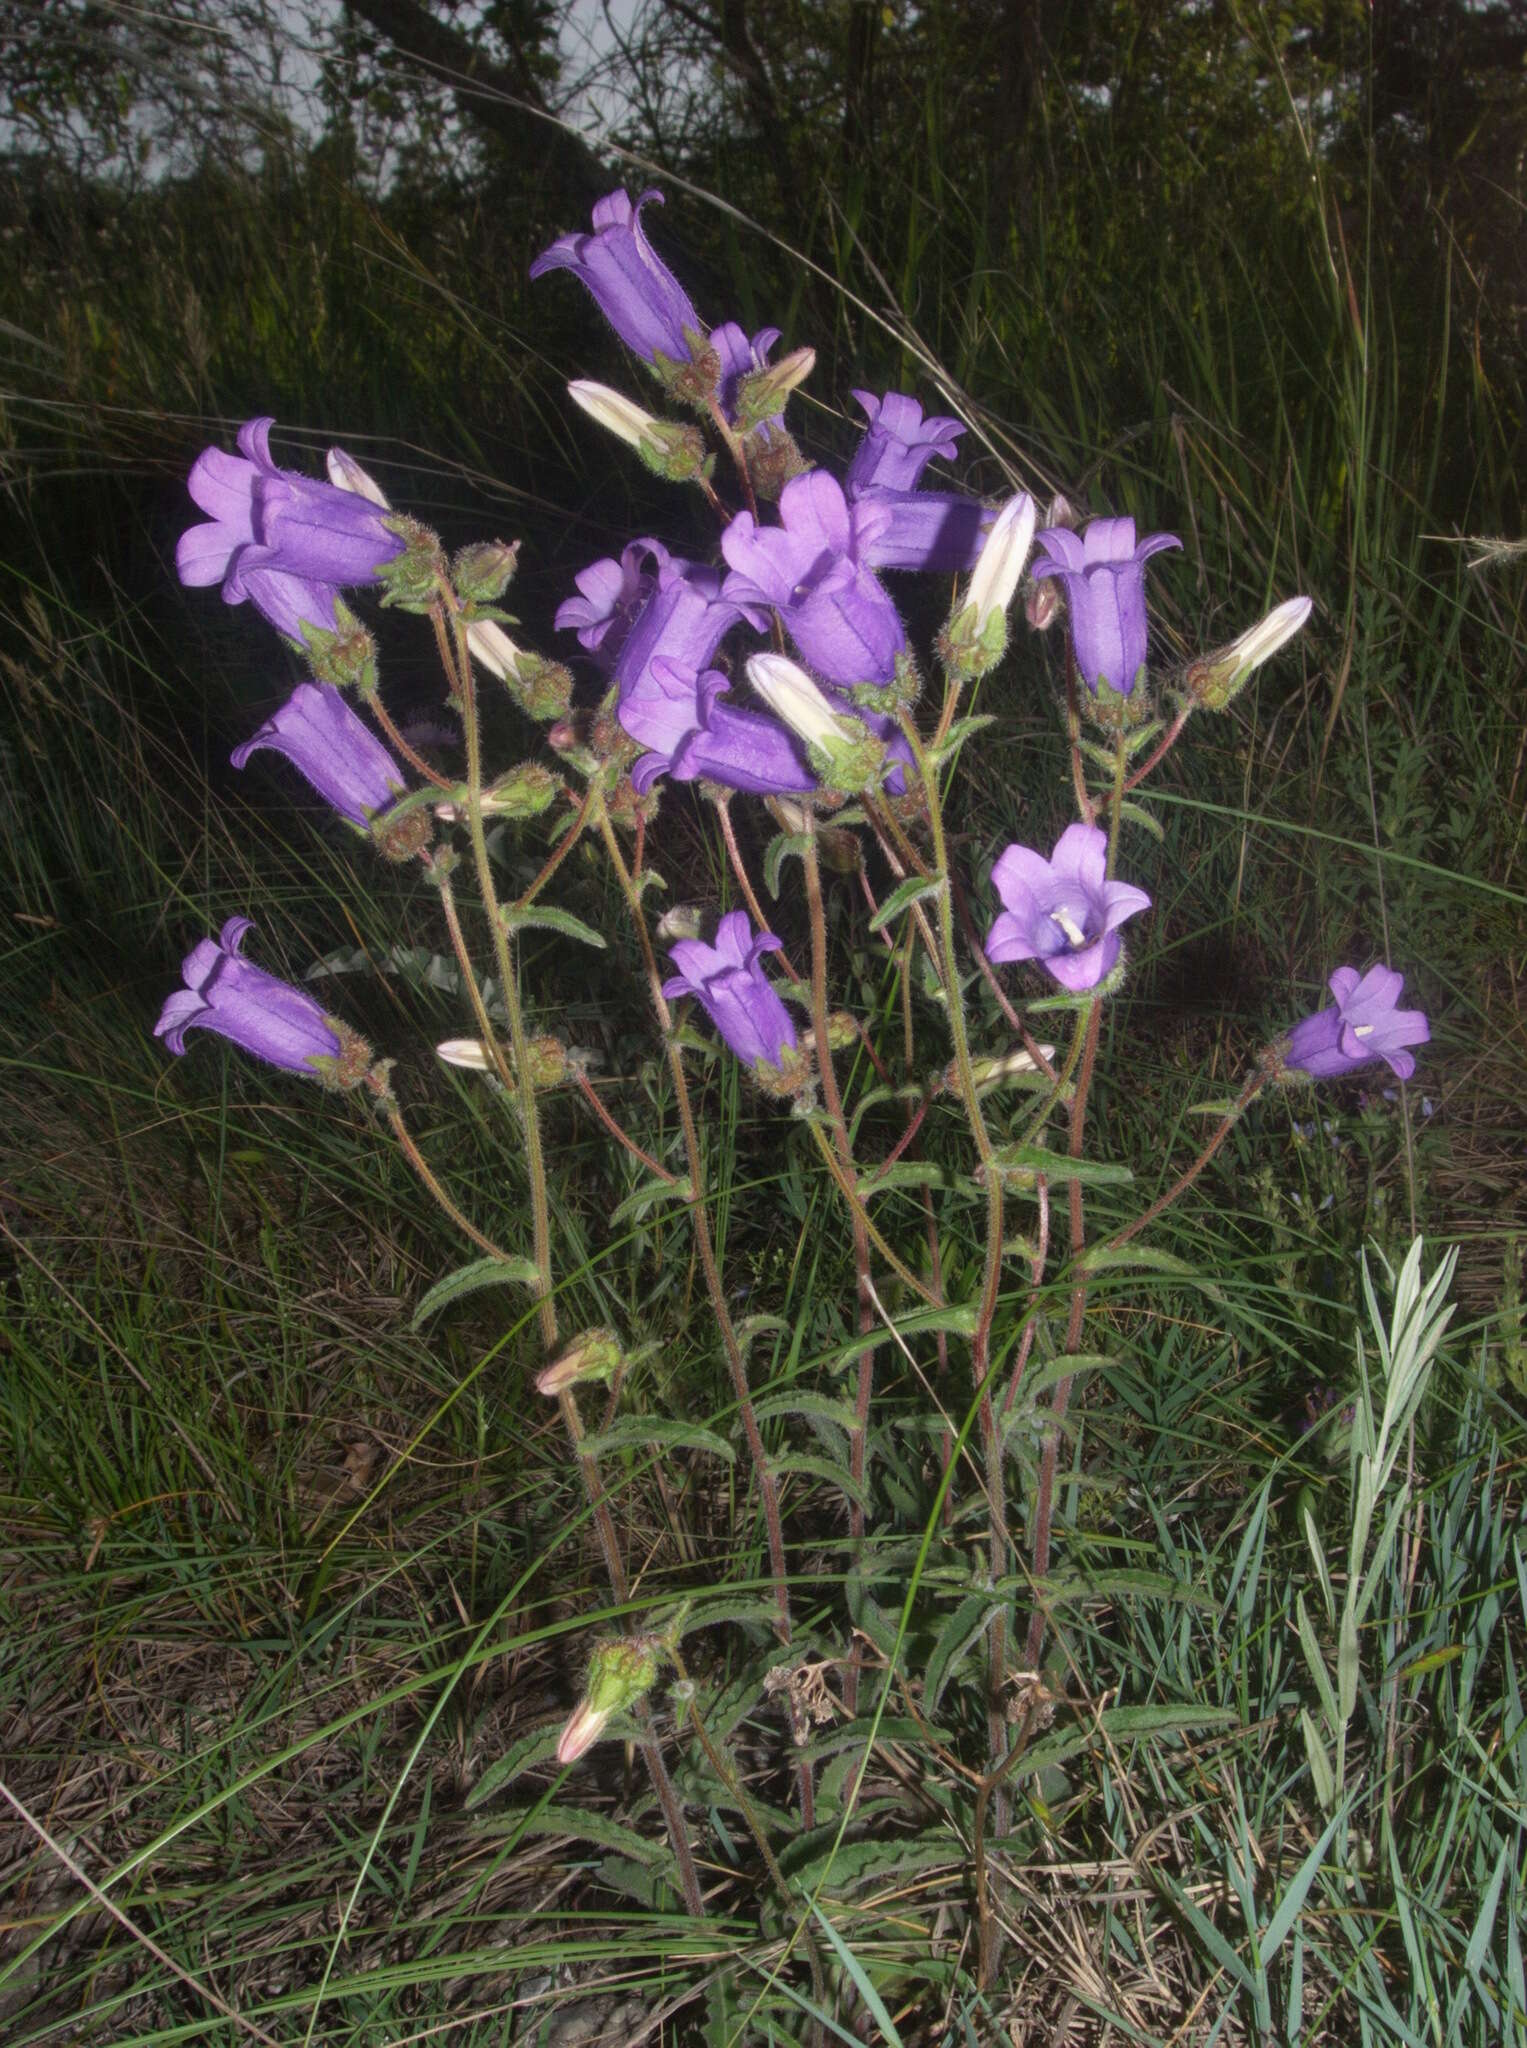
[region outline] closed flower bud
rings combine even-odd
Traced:
[[[816,351],[802,346],[776,364],[747,373],[738,382],[736,406],[736,424],[744,433],[781,414],[791,393],[809,377],[815,367]]]
[[[1061,614],[1062,604],[1061,592],[1053,581],[1030,583],[1025,596],[1025,617],[1030,628],[1039,632],[1047,631]]]
[[[515,573],[520,543],[490,542],[473,543],[457,552],[452,565],[452,580],[460,598],[466,604],[494,604],[502,597]]]
[[[1005,651],[1007,639],[1006,615],[1032,548],[1037,518],[1033,498],[1024,492],[1003,506],[989,532],[963,598],[952,615],[940,642],[940,654],[951,676],[961,681],[974,680],[996,666]]]
[[[621,1362],[620,1345],[614,1334],[606,1328],[596,1327],[579,1333],[557,1359],[539,1374],[535,1382],[538,1392],[553,1398],[576,1385],[590,1383],[609,1384]]]
[[[598,1740],[612,1717],[636,1704],[651,1687],[657,1675],[659,1642],[652,1636],[637,1636],[603,1642],[591,1655],[583,1700],[565,1725],[555,1754],[559,1764],[566,1765],[578,1759]]]
[[[784,656],[761,653],[750,658],[746,665],[748,680],[776,716],[806,743],[812,768],[826,786],[855,791],[877,783],[885,758],[885,745],[859,720],[838,710],[805,670]]]
[[[1302,595],[1283,602],[1252,628],[1225,647],[1192,663],[1185,674],[1185,687],[1199,705],[1212,710],[1224,710],[1239,693],[1257,667],[1267,660],[1303,627],[1312,609],[1312,600]]]
[[[659,419],[614,389],[590,380],[576,380],[567,385],[569,395],[586,414],[637,452],[646,467],[669,481],[692,481],[703,473],[708,459],[704,441],[696,428]]]
[[[758,499],[770,502],[777,501],[788,484],[797,477],[802,475],[811,467],[789,431],[776,420],[746,435],[743,450],[748,476]]]
[[[328,478],[333,486],[365,499],[384,511],[391,511],[390,502],[378,483],[346,450],[333,446],[327,451],[326,466]]]
[[[548,1034],[537,1036],[529,1040],[526,1047],[526,1063],[532,1086],[538,1090],[549,1089],[560,1085],[569,1078],[569,1064],[567,1050],[557,1038]]]
[[[447,1064],[471,1071],[489,1071],[493,1064],[488,1048],[481,1040],[473,1038],[457,1038],[441,1042],[436,1048],[437,1057]]]
[[[549,770],[537,762],[525,762],[511,769],[492,783],[483,793],[482,805],[485,815],[520,820],[532,818],[546,811],[566,785]]]

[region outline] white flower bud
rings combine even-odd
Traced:
[[[1299,596],[1285,601],[1227,646],[1190,664],[1185,680],[1190,693],[1208,709],[1223,710],[1239,692],[1254,670],[1280,649],[1305,624],[1314,606],[1308,596]]]
[[[382,489],[363,467],[343,449],[334,446],[327,451],[326,466],[329,481],[334,487],[362,497],[383,510],[391,510],[390,503]]]
[[[591,380],[576,380],[568,384],[568,394],[578,406],[601,426],[634,449],[641,450],[645,441],[650,442],[660,423],[655,417],[614,389]]]
[[[517,677],[522,654],[499,624],[491,620],[475,620],[467,625],[467,638],[470,651],[479,662],[502,681],[510,681]]]
[[[777,717],[808,743],[828,751],[839,748],[855,736],[845,721],[837,715],[825,695],[805,670],[787,658],[773,653],[750,656],[746,664],[747,679]]]
[[[975,609],[975,635],[981,636],[991,615],[1007,613],[1033,544],[1036,522],[1036,509],[1031,495],[1022,493],[1002,506],[986,540],[966,592],[965,605]]]
[[[477,1071],[488,1071],[492,1063],[487,1048],[480,1040],[473,1038],[458,1038],[441,1042],[436,1048],[437,1055],[446,1063],[461,1068]]]

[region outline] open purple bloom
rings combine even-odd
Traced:
[[[694,307],[678,281],[650,247],[640,222],[641,209],[650,202],[662,203],[662,193],[648,189],[634,204],[622,188],[599,200],[593,210],[593,233],[570,233],[552,244],[532,263],[529,275],[534,280],[556,268],[569,269],[588,288],[609,324],[632,351],[652,365],[661,356],[682,364],[691,360],[691,337],[705,334]]]
[[[803,659],[824,678],[845,686],[888,683],[894,676],[897,656],[906,649],[905,631],[892,600],[864,562],[864,550],[886,527],[889,516],[869,504],[850,506],[839,483],[823,470],[812,470],[789,481],[779,497],[780,526],[762,528],[750,512],[739,513],[721,534],[722,552],[731,570],[722,588],[725,597],[742,607],[763,606],[776,609]]]
[[[797,740],[773,718],[722,702],[730,687],[730,679],[717,669],[697,670],[663,656],[649,663],[637,688],[621,698],[618,714],[623,730],[650,749],[632,769],[632,783],[642,793],[665,772],[676,781],[692,781],[703,777],[731,789],[758,794],[805,793],[817,786]]]
[[[993,507],[955,492],[893,491],[875,487],[852,498],[857,506],[873,506],[886,516],[884,524],[867,537],[860,549],[860,558],[866,567],[915,570],[954,575],[973,570],[996,515]]]
[[[765,952],[781,949],[782,941],[766,931],[753,936],[747,913],[737,910],[720,919],[714,947],[699,940],[682,940],[670,948],[670,956],[681,972],[664,983],[663,994],[670,1002],[689,995],[699,1000],[727,1045],[750,1068],[762,1063],[783,1071],[786,1051],[795,1052],[798,1037],[792,1019],[758,962]]]
[[[388,513],[359,494],[276,466],[269,453],[270,417],[247,421],[238,434],[239,457],[210,447],[197,458],[188,478],[189,493],[211,521],[186,530],[177,545],[177,570],[182,584],[199,587],[221,582],[226,603],[250,601],[287,637],[301,642],[303,622],[328,630],[336,628],[335,602],[341,587],[375,581],[379,570],[403,550],[404,543],[386,524]]]
[[[610,671],[632,622],[656,583],[656,575],[645,566],[650,561],[660,566],[668,561],[668,551],[657,541],[645,537],[627,544],[619,559],[602,558],[574,576],[580,594],[561,603],[554,617],[558,630],[576,629],[579,642],[598,658],[600,668]]]
[[[1396,1009],[1404,977],[1380,963],[1361,976],[1356,968],[1344,965],[1333,972],[1328,985],[1336,1004],[1303,1020],[1293,1028],[1283,1065],[1321,1079],[1343,1075],[1373,1060],[1382,1059],[1400,1080],[1411,1078],[1416,1061],[1406,1047],[1430,1041],[1429,1022],[1422,1011]]]
[[[406,782],[386,748],[349,705],[339,688],[305,682],[258,731],[231,754],[232,765],[241,770],[256,751],[273,750],[287,758],[326,801],[357,827],[365,828],[373,817],[405,792]]]
[[[1036,959],[1066,988],[1076,994],[1095,987],[1116,965],[1122,945],[1115,927],[1150,905],[1151,898],[1140,888],[1107,878],[1107,835],[1099,826],[1076,823],[1064,830],[1049,861],[1031,848],[1009,845],[995,864],[991,878],[1004,907],[991,928],[986,949],[993,962]]]
[[[154,1031],[176,1055],[185,1053],[185,1033],[192,1028],[210,1029],[245,1050],[289,1071],[316,1077],[324,1071],[314,1063],[337,1060],[342,1050],[340,1037],[329,1022],[321,1005],[306,993],[260,969],[242,957],[242,942],[253,926],[248,918],[236,917],[225,923],[218,941],[202,940],[182,964],[185,986],[168,997]]]
[[[1148,536],[1137,544],[1133,518],[1093,519],[1080,535],[1060,527],[1047,528],[1036,537],[1042,552],[1031,567],[1035,581],[1058,576],[1066,592],[1073,650],[1078,669],[1093,694],[1105,682],[1121,695],[1130,695],[1147,656],[1147,622],[1144,589],[1144,564],[1161,550],[1181,547],[1178,537],[1163,533]]]
[[[915,491],[926,465],[936,456],[946,461],[952,459],[966,427],[955,418],[934,416],[925,419],[919,402],[904,393],[890,392],[879,398],[864,389],[852,393],[865,413],[869,423],[843,480],[850,498],[869,488],[897,491]]]
[[[746,615],[743,606],[725,594],[718,571],[677,557],[650,544],[656,579],[634,615],[614,663],[613,673],[620,690],[622,705],[641,686],[653,660],[662,658],[699,671],[708,666],[726,633]],[[752,621],[761,631],[766,620],[755,612]]]

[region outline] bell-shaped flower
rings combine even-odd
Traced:
[[[985,949],[993,962],[1035,959],[1064,987],[1076,994],[1097,986],[1116,966],[1122,946],[1116,927],[1150,905],[1150,896],[1137,887],[1107,878],[1107,835],[1099,826],[1076,823],[1064,830],[1049,860],[1028,847],[1009,845],[995,864],[991,879],[1004,907],[991,928]]]
[[[649,245],[639,215],[648,202],[663,203],[660,191],[646,190],[634,204],[622,188],[601,199],[592,210],[593,232],[567,234],[551,245],[531,265],[529,276],[534,280],[557,268],[567,268],[588,288],[608,323],[631,350],[652,366],[661,358],[688,364],[696,343],[704,344],[704,329],[686,292]]]
[[[221,582],[225,602],[251,601],[285,636],[301,643],[304,623],[332,632],[337,624],[335,605],[340,588],[375,581],[379,570],[403,550],[404,541],[388,527],[384,510],[359,491],[278,468],[269,452],[270,417],[247,421],[238,434],[239,456],[209,447],[198,458],[187,481],[190,494],[211,521],[188,529],[177,544],[176,562],[181,583],[198,588]]]
[[[804,793],[818,786],[799,745],[777,720],[724,702],[730,687],[729,678],[715,668],[697,672],[693,667],[660,656],[647,665],[637,686],[621,698],[617,714],[623,730],[650,750],[634,765],[631,780],[640,794],[664,773],[677,781],[709,780],[730,789],[758,794]]]
[[[763,528],[750,512],[739,513],[721,534],[722,552],[732,573],[724,580],[723,596],[743,607],[770,607],[777,612],[803,659],[824,678],[844,686],[890,683],[907,645],[905,631],[893,602],[862,559],[865,546],[887,526],[887,516],[872,505],[850,507],[838,482],[823,470],[812,470],[788,482],[779,496],[780,525]]]
[[[868,567],[959,573],[973,567],[995,514],[978,500],[956,492],[920,490],[921,474],[934,456],[950,460],[965,429],[960,421],[947,417],[924,418],[920,405],[907,395],[893,392],[878,398],[865,390],[853,393],[870,421],[843,480],[849,503],[876,506],[886,517],[861,545],[858,558]]]
[[[747,1067],[769,1066],[782,1074],[793,1061],[798,1044],[795,1026],[786,1007],[758,963],[766,952],[780,949],[783,942],[767,931],[754,936],[747,913],[737,910],[720,919],[714,946],[697,939],[681,940],[670,949],[670,956],[680,971],[663,985],[663,995],[671,1002],[690,995],[702,1004],[723,1040]]]
[[[1030,572],[1036,580],[1059,577],[1066,592],[1072,645],[1078,670],[1094,695],[1104,683],[1123,696],[1131,694],[1147,657],[1147,621],[1144,588],[1144,564],[1157,552],[1182,546],[1179,537],[1164,533],[1150,535],[1137,544],[1133,518],[1093,519],[1080,534],[1055,525],[1037,535],[1042,552]]]
[[[746,616],[744,607],[725,593],[719,573],[705,565],[693,563],[653,547],[655,577],[634,615],[612,669],[623,702],[642,687],[651,664],[660,658],[700,671],[708,666],[727,632]],[[766,619],[755,611],[752,621],[761,631]]]
[[[256,751],[274,750],[290,761],[321,796],[351,823],[363,829],[407,789],[404,778],[384,745],[350,706],[340,689],[305,682],[258,731],[231,754],[232,765],[241,770]]]
[[[314,997],[253,965],[241,955],[244,938],[253,928],[251,920],[238,916],[226,921],[218,941],[202,940],[182,963],[185,986],[168,997],[154,1031],[176,1055],[184,1054],[186,1032],[205,1028],[278,1067],[313,1078],[334,1079],[342,1056],[359,1044],[337,1027]],[[369,1052],[360,1070],[369,1065]]]
[[[966,427],[953,417],[924,416],[919,402],[904,393],[890,392],[879,398],[867,390],[855,390],[852,394],[867,416],[868,425],[843,479],[850,497],[871,488],[899,491],[916,491],[926,465],[936,457],[951,461]]]
[[[1331,976],[1328,985],[1336,1004],[1301,1021],[1293,1028],[1282,1064],[1318,1079],[1342,1076],[1376,1059],[1382,1059],[1401,1081],[1412,1077],[1416,1062],[1407,1047],[1430,1041],[1429,1021],[1423,1012],[1396,1008],[1404,977],[1380,963],[1363,975],[1353,966],[1340,966]]]
[[[611,668],[633,620],[657,582],[648,562],[660,565],[668,561],[668,551],[654,539],[644,538],[629,543],[618,560],[605,557],[574,575],[579,595],[565,600],[556,611],[554,623],[558,630],[576,630],[579,641],[607,673]]]

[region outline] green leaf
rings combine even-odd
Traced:
[[[928,1186],[943,1187],[949,1184],[946,1170],[935,1162],[924,1160],[902,1160],[867,1174],[856,1182],[856,1192],[862,1201],[888,1191]]]
[[[945,1620],[925,1669],[923,1683],[923,1707],[926,1717],[936,1716],[945,1686],[974,1643],[985,1634],[1001,1604],[985,1593],[973,1593],[966,1596]]]
[[[1090,1252],[1085,1250],[1077,1262],[1077,1271],[1086,1274],[1105,1274],[1133,1266],[1143,1266],[1152,1272],[1172,1275],[1174,1280],[1191,1280],[1211,1292],[1217,1292],[1197,1269],[1178,1257],[1176,1251],[1159,1251],[1150,1245],[1094,1245]]]
[[[550,1761],[554,1758],[560,1731],[557,1726],[538,1728],[522,1737],[485,1769],[481,1777],[467,1791],[463,1804],[470,1811],[482,1805],[503,1787],[511,1783],[527,1769]]]
[[[1308,1613],[1302,1590],[1296,1597],[1296,1619],[1298,1631],[1307,1666],[1318,1692],[1327,1728],[1334,1736],[1344,1724],[1338,1710],[1336,1695],[1332,1687],[1325,1660]]]
[[[1119,812],[1120,818],[1137,824],[1143,827],[1159,842],[1164,842],[1164,829],[1155,816],[1141,805],[1131,800],[1121,802]]]
[[[969,714],[953,723],[943,741],[934,749],[930,750],[930,761],[933,766],[943,768],[954,760],[967,740],[980,731],[996,722],[995,714]]]
[[[806,1390],[787,1390],[761,1398],[755,1404],[755,1415],[760,1422],[782,1415],[812,1419],[830,1424],[851,1435],[857,1425],[856,1410],[850,1402]]]
[[[903,880],[881,904],[869,922],[869,931],[879,931],[914,903],[942,891],[946,885],[944,879],[938,876],[928,877],[913,875]]]
[[[610,1219],[611,1225],[617,1227],[638,1217],[655,1204],[678,1200],[687,1202],[690,1198],[690,1183],[687,1177],[672,1182],[650,1175],[634,1189],[617,1207]]]
[[[1051,1184],[1058,1185],[1074,1181],[1093,1186],[1130,1185],[1134,1178],[1132,1171],[1120,1163],[1073,1158],[1033,1144],[1011,1144],[995,1148],[992,1158],[1003,1171],[1030,1172],[1044,1176]]]
[[[1117,1708],[1105,1711],[1096,1724],[1090,1719],[1080,1728],[1057,1731],[1034,1743],[1024,1754],[1016,1770],[1019,1778],[1052,1768],[1085,1751],[1103,1736],[1115,1742],[1158,1734],[1184,1734],[1191,1730],[1222,1729],[1238,1725],[1239,1717],[1234,1709],[1208,1706],[1194,1707],[1165,1703],[1160,1705]]]
[[[483,1257],[443,1277],[426,1292],[415,1310],[411,1327],[417,1331],[430,1316],[467,1295],[487,1287],[509,1284],[535,1289],[539,1279],[537,1268],[531,1260],[517,1255],[505,1258]]]
[[[780,833],[773,837],[765,851],[762,865],[765,882],[771,896],[778,900],[780,893],[780,879],[783,863],[788,856],[805,857],[809,844],[808,835],[796,833]]]
[[[694,1450],[719,1457],[729,1462],[735,1461],[735,1448],[722,1437],[700,1425],[660,1416],[630,1415],[616,1418],[607,1429],[586,1435],[581,1448],[587,1455],[597,1458],[615,1450],[660,1448]]]
[[[1334,1815],[1293,1878],[1281,1899],[1259,1942],[1261,1962],[1265,1967],[1282,1944],[1299,1913],[1342,1816]],[[1325,1809],[1328,1803],[1322,1800]]]
[[[1324,1743],[1308,1711],[1301,1707],[1299,1715],[1313,1787],[1322,1812],[1330,1812],[1335,1804],[1336,1793],[1332,1768]]]
[[[834,1951],[853,1982],[865,2007],[878,2029],[878,2039],[887,2044],[887,2048],[903,2048],[902,2040],[878,1992],[859,1961],[816,1900],[810,1902],[812,1912],[824,1931]]]
[[[559,1804],[498,1814],[485,1818],[474,1832],[490,1835],[513,1835],[566,1836],[630,1858],[640,1866],[655,1867],[665,1863],[669,1852],[666,1840],[653,1841],[599,1813]]]
[[[905,1339],[940,1330],[963,1336],[973,1335],[977,1320],[977,1308],[972,1304],[922,1310],[894,1320],[892,1326],[898,1336]],[[830,1370],[840,1371],[863,1355],[891,1341],[889,1332],[883,1326],[851,1341],[830,1354],[825,1361]]]
[[[570,913],[555,906],[536,903],[527,907],[505,906],[500,913],[505,929],[512,933],[524,928],[545,928],[583,944],[604,950],[608,942],[601,934]]]
[[[777,1477],[797,1474],[822,1481],[842,1493],[856,1504],[868,1511],[870,1500],[867,1488],[852,1478],[847,1464],[837,1465],[823,1457],[797,1452],[786,1452],[770,1458],[770,1469]]]

